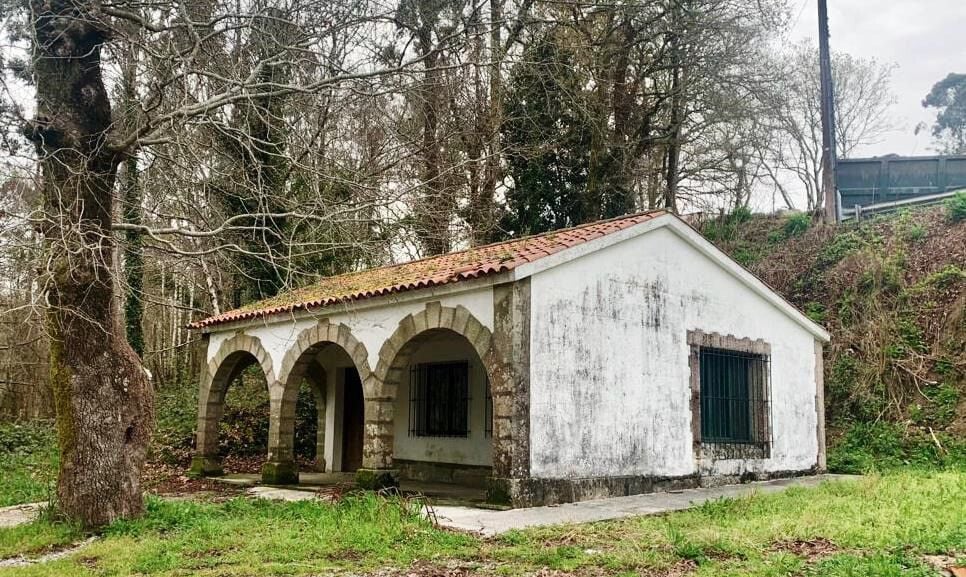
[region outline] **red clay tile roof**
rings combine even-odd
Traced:
[[[203,328],[230,322],[257,318],[304,309],[324,307],[329,305],[442,285],[504,272],[583,243],[642,223],[664,214],[664,211],[651,211],[587,224],[413,261],[325,278],[315,284],[254,303],[191,324],[190,328]]]

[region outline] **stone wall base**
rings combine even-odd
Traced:
[[[448,483],[456,484],[468,487],[476,487],[483,488],[492,474],[492,467],[479,466],[395,459],[393,466],[399,470],[400,478],[414,481]]]
[[[278,462],[269,461],[264,464],[261,470],[261,475],[262,483],[266,485],[296,485],[299,481],[299,474],[296,463],[292,461]]]
[[[356,486],[361,489],[374,491],[391,490],[398,490],[399,484],[399,471],[395,469],[373,469],[361,468],[356,471],[355,476]]]
[[[187,476],[194,478],[222,476],[224,472],[220,458],[216,456],[195,455],[192,459],[191,465]]]
[[[750,472],[737,476],[703,476],[696,474],[675,477],[633,476],[568,479],[552,479],[532,478],[508,479],[490,478],[487,483],[487,499],[493,503],[508,504],[514,507],[528,507],[552,505],[613,497],[680,490],[812,475],[818,474],[815,468],[797,471]]]

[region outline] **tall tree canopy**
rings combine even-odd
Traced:
[[[937,149],[944,154],[966,154],[966,74],[951,73],[935,84],[922,102],[923,107],[937,109],[936,119],[933,125],[932,132],[936,142]]]

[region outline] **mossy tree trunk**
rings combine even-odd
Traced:
[[[143,358],[145,343],[143,328],[144,303],[143,298],[144,280],[143,282],[144,264],[142,233],[136,230],[126,230],[125,234],[124,255],[124,271],[126,282],[125,309],[125,324],[127,341],[138,355]],[[123,196],[123,218],[126,223],[138,225],[142,223],[142,194],[137,152],[132,152],[124,160],[122,184]],[[122,87],[125,124],[132,129],[136,126],[139,103],[137,97],[137,71],[138,47],[134,45],[128,47],[122,73]]]
[[[65,0],[31,0],[35,38],[34,62],[37,96],[37,117],[25,127],[25,134],[35,143],[42,168],[44,207],[45,268],[41,277],[48,305],[46,316],[51,340],[50,375],[54,393],[61,458],[57,490],[59,511],[87,527],[100,527],[119,518],[139,515],[144,509],[139,477],[146,455],[153,419],[153,392],[138,357],[126,341],[120,322],[112,277],[114,245],[111,231],[114,188],[121,156],[111,151],[107,136],[112,123],[110,102],[101,76],[100,50],[107,37],[96,3]]]

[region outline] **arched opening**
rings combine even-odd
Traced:
[[[342,347],[333,343],[326,342],[316,344],[302,353],[302,357],[323,368],[325,379],[322,403],[323,410],[318,426],[318,449],[322,455],[316,459],[322,466],[320,472],[335,473],[341,472],[348,473],[354,472],[362,466],[364,427],[364,403],[361,377],[352,359]]]
[[[314,361],[307,368],[302,382],[299,387],[295,413],[294,453],[300,469],[315,470],[325,470],[324,446],[326,398],[328,377],[323,367]]]
[[[281,473],[287,481],[314,482],[324,483],[333,481],[333,474],[354,472],[362,467],[365,429],[365,403],[362,383],[369,374],[365,349],[353,339],[347,328],[323,322],[303,331],[283,362],[280,378],[281,394],[278,417],[270,434],[270,465],[263,472],[263,481],[278,482],[276,473]],[[294,457],[302,457],[298,450],[300,446],[309,447],[311,428],[314,428],[314,460],[310,472],[299,474],[297,468],[306,469],[304,461],[296,468]],[[307,390],[311,391],[316,412],[314,427],[308,421],[298,419]]]
[[[268,450],[268,440],[270,405],[270,398],[268,384],[255,358],[249,353],[240,352],[235,372],[227,380],[222,395],[223,412],[218,425],[218,456],[225,474],[252,474],[259,473],[265,461]]]
[[[269,433],[270,393],[269,385],[273,379],[271,360],[254,338],[239,336],[224,342],[211,361],[200,391],[196,446],[197,454],[192,464],[192,472],[201,475],[223,475],[226,469],[234,473],[255,473],[261,467],[267,453]]]
[[[409,338],[398,351],[390,365],[387,383],[396,390],[393,408],[393,465],[399,472],[403,487],[473,500],[482,499],[487,478],[492,475],[493,457],[493,409],[490,368],[478,352],[478,347],[465,336],[449,328],[430,328]]]
[[[342,347],[333,343],[318,343],[302,352],[296,365],[284,384],[286,391],[297,390],[291,427],[287,421],[291,403],[291,393],[283,395],[282,418],[279,429],[280,436],[275,459],[283,460],[287,457],[284,448],[291,442],[293,457],[300,471],[319,473],[353,472],[362,466],[364,426],[364,403],[362,385],[359,373],[352,360]],[[301,481],[311,483],[315,479],[310,475],[300,474]]]

